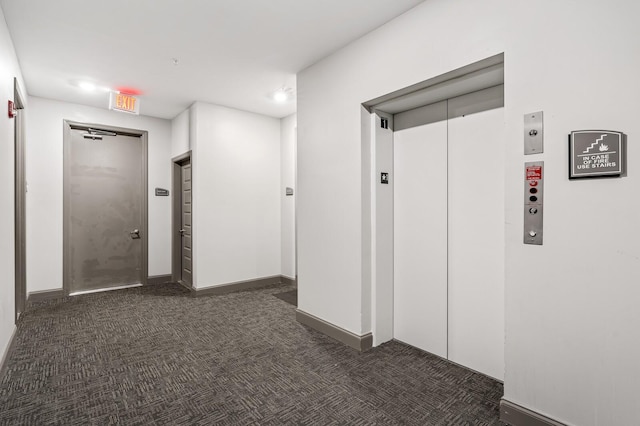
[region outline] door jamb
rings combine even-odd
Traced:
[[[26,307],[26,186],[25,153],[25,124],[23,112],[25,107],[23,93],[18,82],[17,78],[14,78],[14,107],[19,112],[15,115],[14,128],[14,183],[15,187],[14,200],[15,262],[15,319],[16,324],[19,317]]]
[[[298,189],[298,154],[297,156],[298,148],[298,130],[297,125],[294,128],[294,195],[294,263],[294,277],[296,288],[298,283],[298,197],[297,193]]]
[[[179,231],[182,225],[181,212],[182,189],[181,180],[181,171],[182,163],[186,160],[192,161],[192,150],[188,151],[171,159],[172,169],[172,203],[171,240],[172,254],[171,269],[172,281],[177,282],[184,285],[181,279],[182,257],[180,248],[182,243]],[[192,176],[192,194],[193,192],[193,174]],[[193,288],[193,281],[190,286]],[[192,230],[193,228],[193,218],[192,220]]]
[[[148,277],[148,162],[148,131],[97,124],[84,123],[67,120],[63,120],[64,133],[63,140],[63,218],[63,289],[66,297],[70,292],[70,242],[69,235],[70,229],[69,225],[70,191],[70,178],[69,161],[71,142],[71,129],[82,130],[97,129],[109,131],[122,135],[140,137],[142,145],[143,169],[142,196],[142,222],[140,227],[142,247],[141,284],[146,286]]]

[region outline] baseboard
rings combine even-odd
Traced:
[[[31,303],[43,301],[60,298],[64,297],[65,295],[64,289],[53,289],[51,290],[36,291],[28,293],[27,298],[27,303]]]
[[[508,425],[515,426],[568,426],[563,423],[557,421],[538,413],[521,406],[508,401],[503,398],[500,402],[500,420]]]
[[[51,289],[53,290],[36,291],[28,293],[27,298],[27,303],[31,303],[54,299],[64,297],[65,295],[64,289]],[[172,275],[159,275],[157,276],[151,276],[147,278],[147,285],[154,285],[172,281]]]
[[[170,275],[165,275],[149,276],[147,279],[147,285],[155,285],[164,283],[168,282],[172,282],[172,275],[168,274]]]
[[[196,297],[215,295],[221,295],[241,291],[264,287],[271,285],[283,283],[283,279],[281,275],[268,277],[257,279],[235,282],[216,286],[192,289],[192,295]]]
[[[291,278],[283,275],[281,277],[281,281],[283,284],[290,285],[297,285],[297,282],[295,278]]]
[[[362,336],[359,336],[323,320],[298,309],[296,311],[296,320],[301,323],[314,329],[344,344],[361,352],[367,351],[372,348],[373,339],[371,333],[368,333]]]
[[[15,325],[11,336],[6,348],[5,349],[2,357],[0,361],[0,382],[1,382],[5,374],[7,366],[7,363],[13,351],[16,339],[17,329]]]

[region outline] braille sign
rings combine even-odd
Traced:
[[[569,137],[569,153],[570,163],[569,178],[618,176],[622,174],[624,158],[623,135],[621,132],[609,131],[587,130],[589,131],[572,131]]]

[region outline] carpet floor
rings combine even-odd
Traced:
[[[273,295],[294,289],[283,285],[219,296],[191,298],[187,290],[175,284],[153,286],[85,295],[32,304],[19,320],[14,348],[7,361],[6,373],[0,379],[0,425],[99,425],[116,424],[139,425],[378,425],[500,425],[498,403],[504,391],[500,383],[398,342],[387,343],[362,354],[295,321],[295,307]]]
[[[279,293],[274,294],[274,296],[284,301],[297,307],[297,289],[292,290]]]

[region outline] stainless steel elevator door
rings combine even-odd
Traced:
[[[82,292],[142,283],[142,271],[143,247],[140,233],[143,223],[143,196],[144,168],[143,147],[141,137],[124,135],[104,136],[100,139],[86,138],[87,130],[71,129],[67,167],[68,213],[66,217],[68,229],[68,287],[70,293]]]
[[[183,284],[189,287],[192,285],[192,190],[191,167],[190,160],[186,160],[181,166],[181,215],[182,221],[181,232],[182,236],[181,253],[181,279]]]

